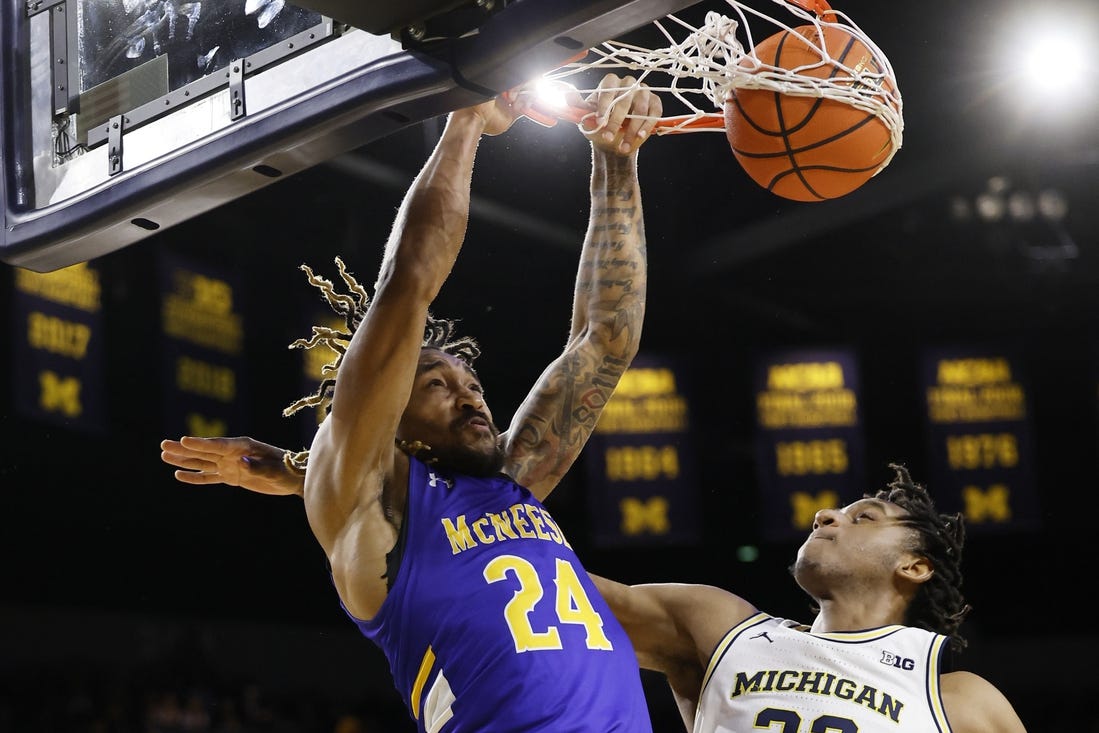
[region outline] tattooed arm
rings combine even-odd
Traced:
[[[647,138],[662,110],[659,98],[636,80],[607,75],[588,101],[594,108],[601,127],[586,135],[592,144],[591,213],[576,280],[570,337],[562,354],[545,369],[520,407],[503,437],[509,475],[541,500],[549,494],[572,465],[593,430],[602,409],[638,350],[645,305],[646,283],[646,250],[637,167],[637,150]]]

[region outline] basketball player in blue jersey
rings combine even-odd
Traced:
[[[397,687],[420,731],[435,733],[504,732],[644,733],[651,730],[635,650],[542,502],[574,462],[617,383],[637,351],[644,312],[646,256],[636,157],[661,110],[659,98],[632,80],[609,75],[586,101],[599,125],[585,134],[592,144],[591,215],[576,281],[571,333],[562,354],[545,369],[505,433],[497,430],[472,362],[479,352],[473,340],[454,338],[452,322],[435,319],[428,310],[454,264],[466,231],[475,154],[482,135],[501,135],[526,108],[505,97],[450,114],[440,140],[400,206],[371,299],[340,259],[336,262],[350,296],[302,266],[346,324],[346,331],[319,328],[299,346],[331,345],[339,355],[317,393],[287,409],[313,406],[326,412],[308,452],[286,458],[305,475],[286,490],[279,483],[280,460],[264,468],[262,444],[254,444],[225,463],[226,451],[245,439],[163,441],[162,457],[185,483],[242,483],[266,493],[301,493],[311,529],[328,557],[340,603],[357,627],[385,652]],[[269,471],[275,478],[259,487],[231,471]]]

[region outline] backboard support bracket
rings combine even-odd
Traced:
[[[125,119],[123,114],[119,114],[109,120],[107,124],[108,176],[114,176],[123,171],[123,131]]]
[[[68,0],[27,0],[25,7],[27,17],[31,17],[47,10],[57,5],[65,4]]]
[[[243,89],[244,77],[261,71],[337,37],[344,32],[343,26],[329,18],[324,18],[320,24],[289,38],[282,42],[247,57],[235,60],[223,71],[205,76],[160,98],[145,103],[126,112],[130,129],[152,122],[190,103],[231,86],[235,75],[240,75],[240,114],[235,114],[237,105],[230,96],[234,121],[245,116]],[[88,148],[93,148],[105,142],[104,128],[89,128],[86,144]]]
[[[56,0],[50,4],[51,13],[49,17],[50,27],[50,45],[52,69],[53,111],[55,115],[65,114],[70,106],[69,90],[71,49],[69,45],[70,39],[66,0]]]
[[[228,83],[230,104],[230,119],[235,121],[247,115],[245,92],[245,77],[244,70],[247,59],[239,58],[229,64],[229,79]]]

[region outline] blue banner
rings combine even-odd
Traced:
[[[761,354],[755,361],[754,390],[756,405],[756,450],[762,521],[761,534],[766,540],[783,541],[803,538],[812,526],[817,510],[840,506],[861,497],[864,492],[864,442],[857,362],[853,351],[845,349],[793,350]]]
[[[689,407],[689,388],[686,370],[671,359],[655,355],[638,355],[621,380],[604,410],[584,452],[589,486],[588,496],[594,543],[602,547],[653,545],[690,545],[699,541],[697,506],[697,475]]]
[[[205,436],[236,435],[249,432],[245,417],[246,396],[244,392],[244,321],[239,304],[241,286],[237,278],[227,272],[168,253],[162,253],[159,259],[162,337],[162,387],[165,434]]]
[[[1000,531],[1036,528],[1041,522],[1033,480],[1033,451],[1026,385],[1018,356],[1007,349],[958,347],[925,349],[922,366],[929,454],[931,469],[928,487],[942,512],[963,512],[969,531]]]
[[[24,416],[99,435],[106,430],[103,320],[100,270],[88,263],[81,263],[54,272],[39,273],[21,269],[14,270],[15,278],[12,338],[13,342],[13,385],[16,409]]]

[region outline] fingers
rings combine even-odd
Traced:
[[[179,468],[195,471],[214,472],[218,471],[218,466],[216,462],[211,461],[189,455],[174,454],[164,450],[161,455],[162,461]]]
[[[629,146],[629,151],[641,145],[650,135],[662,113],[662,106],[660,97],[641,83],[632,98],[631,105],[622,137],[622,143]]]
[[[223,454],[230,452],[231,448],[230,441],[240,439],[231,439],[220,437],[209,438],[205,437],[182,436],[179,443],[182,447],[193,451]]]
[[[217,474],[203,473],[180,470],[174,471],[174,477],[180,482],[192,485],[206,485],[216,483],[222,483],[223,479]]]
[[[618,132],[622,127],[629,109],[628,103],[630,88],[628,84],[632,79],[619,79],[615,74],[608,74],[601,83],[600,88],[597,92],[597,108],[599,119],[603,121],[605,132]]]
[[[601,148],[627,156],[638,148],[651,134],[662,113],[661,99],[644,84],[630,77],[619,78],[616,74],[607,74],[600,83],[599,88],[589,97],[588,102],[594,106],[596,117],[601,123],[598,131],[588,137]]]
[[[207,484],[225,481],[221,474],[218,461],[224,454],[200,450],[199,446],[207,447],[221,439],[208,439],[185,436],[179,440],[161,440],[161,461],[180,469],[174,472],[175,478],[183,483],[194,484]]]

